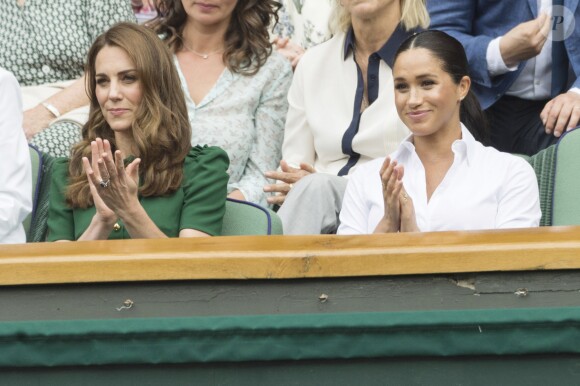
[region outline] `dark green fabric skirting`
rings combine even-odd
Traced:
[[[43,366],[215,362],[367,358],[411,356],[457,356],[580,353],[580,308],[513,309],[421,312],[284,315],[142,319],[80,320],[0,323],[0,366]]]

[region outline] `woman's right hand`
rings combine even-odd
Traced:
[[[380,170],[379,174],[382,185],[382,189],[384,204],[384,215],[375,229],[374,233],[390,233],[400,231],[401,223],[401,209],[399,200],[399,196],[403,187],[402,180],[404,171],[403,166],[397,164],[397,160],[392,160],[387,156]]]
[[[108,141],[104,143],[99,137],[96,141],[91,142],[91,161],[89,162],[88,158],[83,157],[83,166],[85,171],[96,210],[95,219],[96,221],[108,226],[112,226],[118,219],[118,215],[105,204],[98,191],[93,181],[108,181],[110,176],[102,176],[100,172],[98,162],[102,157],[103,153],[107,153],[111,157],[112,157],[110,145]]]
[[[305,163],[301,163],[299,168],[289,166],[285,160],[281,160],[280,163],[281,171],[269,171],[265,173],[265,177],[283,182],[284,183],[279,183],[267,185],[263,188],[264,192],[273,192],[278,194],[268,197],[267,200],[269,204],[278,205],[282,205],[284,202],[287,195],[292,188],[294,183],[295,183],[305,176],[316,172],[313,166]]]

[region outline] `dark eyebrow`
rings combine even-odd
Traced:
[[[432,78],[436,78],[436,75],[427,73],[428,74],[422,74],[415,77],[417,79]],[[405,81],[405,78],[401,77],[398,77],[393,80],[395,81]]]
[[[129,73],[136,72],[137,72],[137,69],[129,69],[127,70],[121,71],[117,74],[120,75],[125,75]],[[95,74],[95,77],[105,76],[106,77],[108,75],[101,73],[97,73],[99,74]]]
[[[122,71],[117,74],[121,75],[125,75],[132,72],[137,72],[137,69],[127,69],[129,70]]]

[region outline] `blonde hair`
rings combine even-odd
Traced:
[[[430,18],[426,6],[426,0],[400,0],[401,12],[401,23],[406,30],[410,30],[419,27],[426,29],[430,23]],[[351,26],[351,15],[341,4],[341,0],[335,0],[330,20],[330,28],[333,33],[346,32]]]

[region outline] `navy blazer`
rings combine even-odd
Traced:
[[[465,48],[469,62],[471,75],[473,83],[473,89],[484,109],[496,102],[511,86],[525,65],[525,61],[520,63],[517,70],[491,78],[488,73],[486,55],[488,44],[495,38],[503,35],[520,23],[534,19],[538,16],[537,0],[427,0],[427,6],[431,19],[430,28],[444,31],[459,40]],[[575,87],[580,87],[580,11],[578,7],[579,0],[564,0],[564,5],[573,13],[576,24],[572,35],[565,40],[564,44],[570,61],[572,78],[568,81]]]

